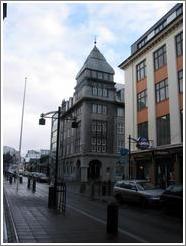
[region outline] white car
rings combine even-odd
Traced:
[[[113,188],[113,194],[117,200],[127,202],[136,202],[141,203],[143,207],[144,206],[148,204],[156,204],[160,202],[160,197],[164,190],[162,189],[157,188],[147,181],[145,180],[123,180],[121,181],[116,182]]]

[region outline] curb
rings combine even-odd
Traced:
[[[16,229],[12,214],[11,210],[10,205],[6,196],[6,192],[4,190],[3,199],[4,214],[3,233],[3,239],[4,243],[19,243],[19,240]]]

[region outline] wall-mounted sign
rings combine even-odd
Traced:
[[[140,137],[137,139],[137,143],[136,147],[142,150],[144,150],[148,148],[149,148],[149,142],[146,138],[142,137]]]

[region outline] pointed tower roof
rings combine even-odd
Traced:
[[[76,77],[76,80],[84,70],[87,69],[95,70],[107,73],[114,74],[114,70],[108,63],[105,58],[101,53],[96,46],[95,44],[94,47],[87,58],[83,66],[78,73]]]

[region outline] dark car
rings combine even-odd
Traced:
[[[176,185],[170,185],[163,193],[160,197],[160,201],[163,208],[165,212],[170,213],[176,215],[182,216],[183,212],[183,185],[179,184],[174,184]]]
[[[118,181],[114,186],[113,191],[114,197],[120,201],[129,202],[136,202],[141,203],[142,206],[153,204],[159,204],[160,199],[160,195],[162,194],[164,190],[156,187],[152,185],[152,184],[145,180],[121,180],[123,181]]]

